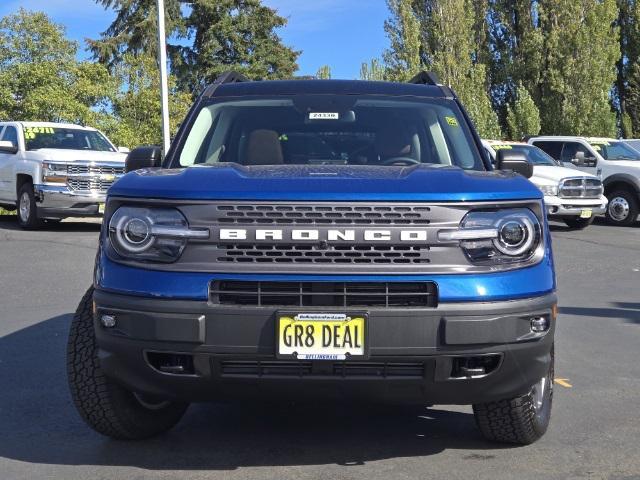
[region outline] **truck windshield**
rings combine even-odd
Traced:
[[[640,161],[640,153],[623,142],[621,141],[604,141],[602,142],[589,142],[592,146],[604,159],[613,161],[618,160],[627,160]]]
[[[466,169],[485,170],[468,126],[455,102],[449,100],[337,95],[297,95],[264,98],[218,100],[204,107],[199,113],[178,156],[177,166],[209,165],[224,162],[232,162],[246,166],[269,165],[337,165],[408,166],[416,164],[452,165]]]
[[[60,149],[87,150],[111,152],[117,151],[99,131],[86,130],[75,128],[63,128],[43,126],[23,126],[26,150],[49,149]]]

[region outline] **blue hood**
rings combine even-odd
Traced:
[[[519,175],[501,172],[466,171],[456,167],[421,165],[406,167],[338,166],[310,166],[294,165],[245,167],[237,164],[226,163],[213,166],[197,166],[181,169],[148,169],[129,173],[116,182],[109,191],[110,196],[199,200],[310,200],[327,201],[342,200],[365,201],[480,201],[542,199],[542,194],[533,184]]]

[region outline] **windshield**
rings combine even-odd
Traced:
[[[533,165],[542,166],[559,166],[559,164],[551,157],[542,150],[534,146],[522,144],[501,144],[499,145],[492,145],[492,147],[496,152],[501,149],[506,149],[523,154]]]
[[[85,130],[74,128],[66,128],[35,126],[23,126],[26,150],[34,150],[46,148],[51,149],[63,149],[84,150],[103,151],[114,152],[115,148],[110,143],[100,132],[89,130]]]
[[[590,142],[591,146],[606,160],[631,160],[640,161],[640,153],[623,142],[619,141],[604,141],[602,142]]]
[[[454,165],[466,169],[485,170],[466,123],[454,101],[434,99],[396,99],[392,97],[376,97],[340,95],[297,95],[220,101],[203,108],[193,124],[186,141],[178,157],[180,166],[234,162],[246,166],[267,165],[334,165],[407,166],[418,164]]]

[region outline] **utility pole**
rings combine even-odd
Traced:
[[[164,0],[157,0],[158,39],[158,59],[160,75],[161,106],[162,120],[163,149],[165,156],[169,148],[170,144],[169,114],[168,105],[168,89],[167,66],[165,27],[165,15]]]

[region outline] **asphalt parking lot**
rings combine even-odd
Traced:
[[[559,285],[560,315],[556,345],[556,382],[551,428],[539,443],[525,447],[507,447],[485,443],[476,430],[470,407],[441,406],[411,409],[349,408],[342,411],[268,406],[194,405],[177,428],[165,435],[145,442],[118,442],[101,437],[84,425],[72,406],[65,375],[65,346],[69,322],[78,301],[90,283],[99,227],[96,223],[64,222],[33,233],[19,230],[12,217],[0,217],[0,479],[132,479],[163,478],[278,479],[482,479],[487,478],[640,480],[640,353],[640,222],[629,228],[613,228],[599,222],[584,231],[571,231],[558,224],[552,228]]]

